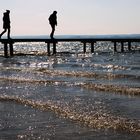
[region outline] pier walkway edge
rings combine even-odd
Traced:
[[[88,42],[91,46],[91,53],[95,53],[94,52],[95,43],[98,42],[102,41],[109,42],[113,42],[114,44],[114,52],[117,52],[117,44],[120,43],[121,48],[121,52],[124,52],[124,43],[128,43],[128,51],[129,51],[133,50],[131,48],[131,43],[136,42],[140,42],[140,38],[112,38],[114,37],[106,38],[100,38],[96,37],[98,38],[58,38],[52,39],[46,38],[48,39],[41,38],[43,39],[39,38],[20,38],[4,39],[0,39],[0,42],[3,44],[4,48],[4,57],[6,57],[13,56],[14,54],[13,44],[15,43],[24,42],[42,42],[46,43],[47,48],[47,52],[49,56],[51,54],[50,49],[50,45],[51,43],[53,47],[53,51],[52,54],[56,54],[57,52],[56,44],[60,42],[79,42],[83,43],[83,52],[86,53],[86,45]],[[8,48],[9,46],[9,50]]]

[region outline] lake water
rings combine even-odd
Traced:
[[[140,55],[139,51],[122,53],[113,53],[113,44],[109,42],[104,43],[102,42],[96,44],[95,53],[91,54],[90,52],[90,48],[87,47],[87,53],[82,53],[83,48],[81,43],[76,42],[74,43],[58,43],[57,48],[58,54],[47,57],[46,49],[47,51],[46,44],[40,43],[20,43],[14,44],[14,48],[16,55],[14,57],[6,58],[3,57],[3,46],[0,47],[0,129],[0,140],[8,140],[23,139],[32,140],[36,139],[45,140],[54,140],[52,139],[61,140],[92,140],[96,139],[101,140],[140,140]],[[138,50],[140,45],[140,44],[132,44],[132,48],[137,46]]]

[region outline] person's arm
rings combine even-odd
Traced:
[[[56,18],[56,24],[55,24],[57,27],[57,15]]]

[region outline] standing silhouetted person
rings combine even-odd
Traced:
[[[55,11],[50,15],[49,20],[49,22],[52,28],[52,31],[50,35],[51,39],[55,39],[52,37],[54,36],[55,26],[57,26],[57,11]]]
[[[8,30],[7,36],[9,40],[10,38],[10,10],[6,10],[5,14],[4,12],[3,15],[3,27],[4,31],[0,34],[0,39],[2,35]]]

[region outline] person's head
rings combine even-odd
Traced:
[[[10,13],[10,10],[6,10],[7,13]]]
[[[54,11],[53,14],[57,14],[57,11]]]

